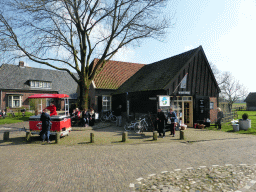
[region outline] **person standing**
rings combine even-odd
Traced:
[[[221,108],[217,108],[218,111],[217,116],[217,122],[218,130],[222,129],[221,128],[221,125],[222,119],[224,116],[222,111]]]
[[[47,139],[47,143],[50,143],[49,137],[50,135],[51,123],[52,125],[51,120],[51,118],[49,114],[48,115],[49,111],[50,110],[46,109],[42,112],[40,119],[41,122],[42,120],[42,128],[41,135],[44,143],[45,139]]]
[[[93,108],[91,106],[89,114],[89,124],[90,126],[94,126],[95,120],[95,113]]]
[[[168,113],[168,120],[169,118],[171,122],[170,127],[170,131],[171,131],[170,135],[174,135],[172,136],[175,137],[175,125],[177,117],[176,114],[172,109],[171,107],[170,110]]]
[[[166,120],[166,118],[164,114],[160,108],[159,107],[157,114],[157,121],[159,136],[162,136],[161,133],[163,134],[163,139],[165,136],[164,123]]]
[[[116,122],[116,126],[117,126],[121,127],[122,125],[122,108],[121,110],[122,106],[123,105],[119,105],[115,112],[116,118],[117,116]]]
[[[55,107],[53,100],[50,104],[50,106],[46,107],[43,111],[46,109],[48,109],[50,112],[50,116],[57,115],[56,106]]]

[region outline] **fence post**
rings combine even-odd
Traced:
[[[29,131],[30,132],[26,132],[26,142],[30,142],[31,140],[31,132]]]
[[[94,133],[90,133],[90,143],[94,143]]]
[[[3,139],[5,141],[9,140],[9,133],[11,132],[4,132]]]
[[[60,139],[60,132],[56,132],[55,139],[55,143],[59,143]]]
[[[122,135],[122,142],[126,142],[127,140],[127,135],[128,133],[127,132],[123,132]]]
[[[180,140],[184,140],[185,139],[184,135],[184,131],[182,130],[180,130]]]
[[[153,131],[153,140],[157,140],[157,131]]]

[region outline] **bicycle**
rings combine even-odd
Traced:
[[[104,115],[102,115],[100,119],[101,119],[102,123],[103,122],[107,121],[116,122],[116,118],[117,119],[115,115],[113,115],[113,111],[109,111]]]
[[[138,128],[134,131],[137,133],[141,133],[139,132],[143,133],[144,131],[148,131],[148,124],[146,120],[146,119],[145,115],[143,119],[141,119],[143,117],[140,117],[140,119],[138,122],[139,125],[136,127],[134,128]]]
[[[138,121],[133,121],[129,123],[127,121],[126,124],[124,126],[124,130],[127,131],[131,131],[133,128],[134,131],[138,129],[137,126],[138,128],[139,124]]]
[[[140,119],[136,121],[133,121],[129,123],[127,122],[124,127],[125,131],[131,131],[133,129],[135,133],[143,133],[143,132],[148,130],[148,125],[146,121],[146,120],[145,116],[142,120],[140,116]]]

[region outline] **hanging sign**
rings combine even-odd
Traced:
[[[178,94],[183,95],[190,95],[190,91],[179,91]]]
[[[159,106],[162,107],[170,106],[170,96],[159,96]]]

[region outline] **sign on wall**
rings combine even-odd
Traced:
[[[170,106],[170,96],[159,96],[159,106],[162,107],[166,107]]]

